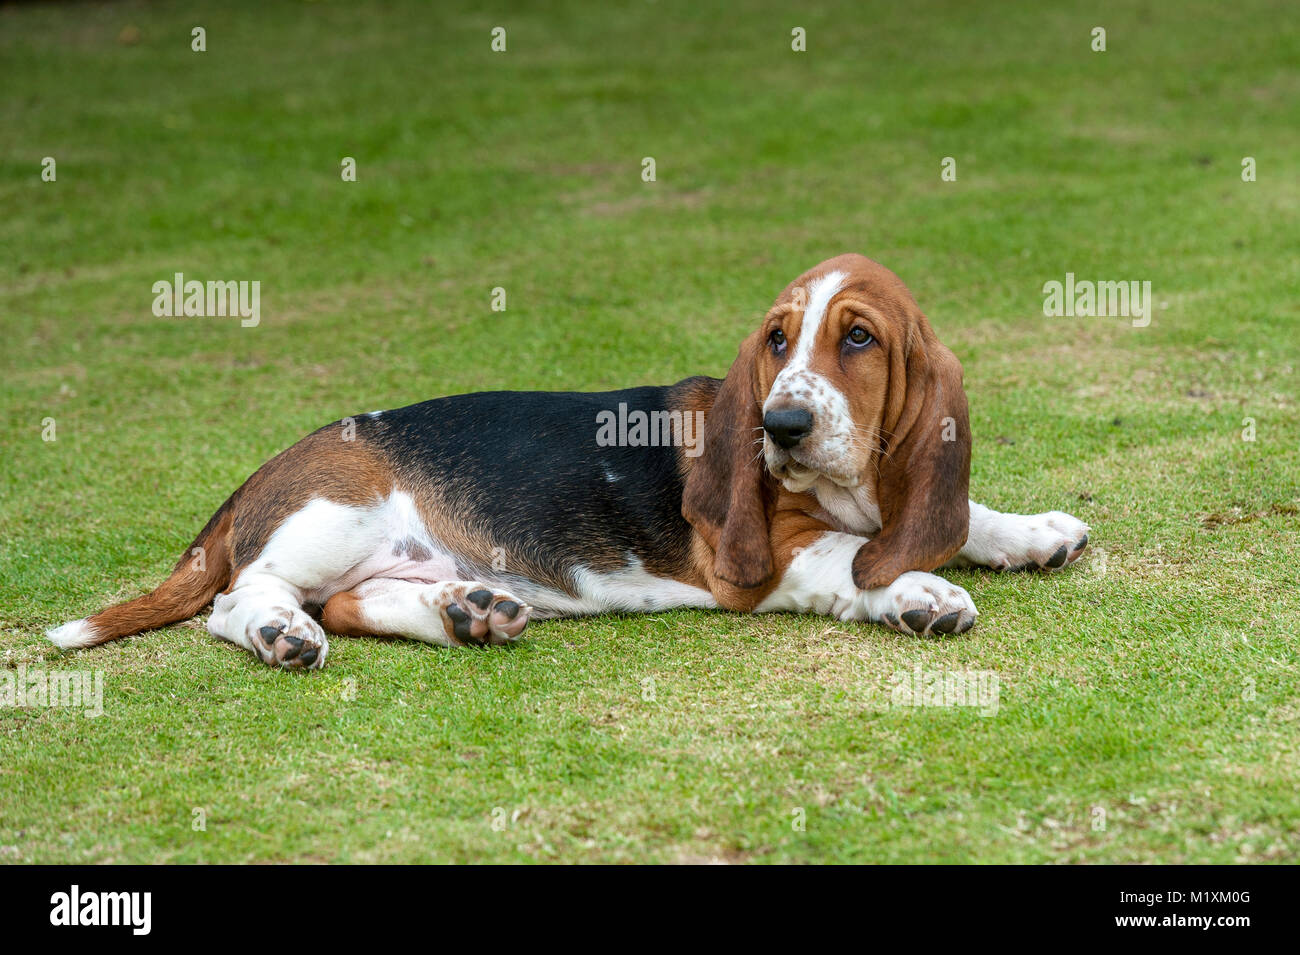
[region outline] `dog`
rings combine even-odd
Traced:
[[[326,664],[329,634],[397,636],[448,646],[509,644],[519,639],[530,619],[691,607],[751,612],[789,611],[878,623],[909,635],[963,634],[976,622],[977,610],[967,591],[931,572],[946,566],[980,566],[1002,571],[1061,569],[1078,559],[1088,543],[1088,525],[1060,511],[1028,516],[995,512],[968,499],[971,437],[960,362],[938,339],[908,289],[894,273],[861,255],[847,254],[827,260],[790,283],[742,346],[724,380],[696,376],[671,385],[598,393],[495,392],[453,396],[334,422],[309,435],[262,466],[218,509],[162,584],[148,594],[48,631],[60,648],[87,647],[190,618],[212,604],[207,629],[273,666],[306,671]]]

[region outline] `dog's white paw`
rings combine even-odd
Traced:
[[[960,555],[966,562],[1000,571],[1049,570],[1062,569],[1077,560],[1083,553],[1088,542],[1089,526],[1070,515],[1057,510],[1036,515],[1019,515],[992,512],[980,521],[973,520],[969,537]]]
[[[978,614],[972,599],[964,589],[934,574],[913,571],[902,574],[875,599],[871,608],[871,619],[906,634],[941,634],[964,633],[974,625]]]
[[[286,669],[318,669],[324,665],[328,650],[328,642],[323,629],[301,609],[283,608],[271,608],[266,616],[249,625],[247,636],[256,654],[266,663]]]
[[[430,589],[419,598],[426,606],[439,612],[448,638],[452,645],[508,644],[517,641],[530,620],[533,609],[506,592],[492,589],[478,582],[443,583]]]

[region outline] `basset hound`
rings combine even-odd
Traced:
[[[189,618],[213,604],[207,629],[274,666],[315,669],[327,661],[327,634],[400,636],[447,646],[513,643],[531,619],[684,607],[806,612],[880,623],[906,634],[959,634],[973,626],[978,612],[966,591],[931,572],[944,566],[975,565],[1001,570],[1058,569],[1078,559],[1088,541],[1088,526],[1061,511],[1028,516],[994,512],[967,499],[971,438],[960,363],[940,342],[903,282],[876,262],[852,253],[825,261],[789,284],[742,346],[724,380],[696,376],[672,385],[599,393],[482,393],[442,398],[328,424],[264,464],[218,509],[164,582],[152,592],[48,632],[59,647],[86,647]]]

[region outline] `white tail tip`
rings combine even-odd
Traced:
[[[70,622],[46,632],[46,637],[58,647],[66,649],[74,649],[94,645],[98,632],[85,619]]]

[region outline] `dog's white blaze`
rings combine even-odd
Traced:
[[[811,281],[808,291],[808,300],[805,308],[794,355],[777,380],[778,385],[782,376],[807,369],[811,362],[815,342],[820,325],[834,296],[840,292],[847,276],[844,272],[834,271]]]
[[[813,393],[812,408],[815,418],[831,395],[844,399],[822,376],[812,372],[810,368],[819,328],[826,315],[831,300],[842,289],[845,273],[835,271],[814,280],[810,284],[808,301],[803,316],[794,353],[775,380],[763,408],[768,409],[781,402],[788,402],[800,385]]]

